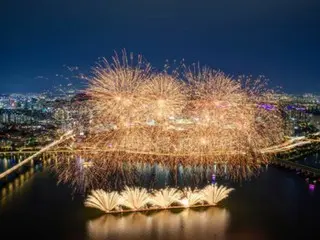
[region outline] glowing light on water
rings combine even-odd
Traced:
[[[216,175],[214,174],[212,174],[212,183],[214,184],[216,181]]]
[[[315,184],[309,184],[309,189],[310,191],[314,191],[315,189]]]
[[[185,209],[181,212],[177,213],[166,210],[157,212],[151,215],[149,215],[138,213],[133,213],[126,216],[106,215],[87,222],[87,228],[89,235],[89,239],[95,240],[112,239],[137,239],[143,236],[148,239],[150,235],[158,239],[184,239],[187,235],[189,239],[202,239],[214,237],[218,239],[224,239],[227,230],[229,225],[229,213],[226,209],[216,208],[209,208],[204,211],[195,211],[191,209]]]

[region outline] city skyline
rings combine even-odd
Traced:
[[[320,43],[320,0],[282,0],[275,1],[237,0],[10,0],[2,0],[0,4],[0,158],[0,235],[4,239],[84,239],[93,240],[116,239],[144,240],[165,239],[198,240],[219,239],[319,239],[320,197],[320,73],[319,69]]]
[[[306,2],[281,0],[276,3],[263,2],[258,4],[253,1],[221,3],[210,1],[199,1],[195,3],[164,1],[157,1],[151,4],[141,0],[134,3],[113,1],[107,2],[93,1],[89,7],[81,1],[70,1],[66,3],[60,0],[53,2],[35,0],[29,3],[6,2],[1,9],[1,28],[4,36],[0,41],[2,55],[0,65],[0,94],[16,92],[22,93],[31,92],[42,92],[60,84],[66,84],[72,80],[75,84],[80,80],[73,78],[78,72],[88,74],[100,57],[110,58],[114,52],[124,49],[135,54],[141,54],[157,69],[162,69],[167,59],[171,62],[184,59],[187,64],[197,62],[225,72],[233,76],[241,75],[266,76],[270,81],[270,87],[282,86],[282,92],[300,94],[307,92],[319,93],[320,85],[320,74],[317,68],[317,57],[320,52],[319,42],[320,38],[319,29],[320,18],[317,13],[320,5],[315,1]]]

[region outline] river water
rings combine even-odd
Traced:
[[[248,181],[227,183],[235,189],[226,200],[222,201],[219,207],[193,210],[183,210],[153,212],[145,214],[140,213],[121,215],[104,215],[95,210],[83,207],[83,196],[72,194],[72,189],[62,183],[58,185],[55,177],[47,171],[41,171],[41,165],[34,168],[29,169],[9,184],[4,185],[1,190],[0,221],[0,229],[1,239],[60,239],[64,240],[101,239],[143,239],[147,240],[164,239],[259,239],[320,239],[319,221],[320,217],[320,185],[316,184],[315,190],[310,189],[308,184],[303,177],[291,171],[270,166],[257,177]]]

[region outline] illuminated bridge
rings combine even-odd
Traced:
[[[92,149],[81,149],[77,150],[55,147],[67,140],[74,137],[74,134],[70,131],[57,140],[43,148],[38,151],[31,149],[20,149],[20,151],[6,152],[0,152],[1,153],[5,154],[9,153],[14,154],[32,154],[32,155],[0,174],[0,179],[4,178],[24,165],[28,163],[33,159],[38,156],[44,153],[71,153],[85,151],[97,151]],[[262,148],[261,153],[268,154],[286,153],[297,148],[315,143],[320,143],[320,132],[307,136],[298,137],[294,137],[288,140],[281,144],[263,149]],[[292,168],[299,169],[311,173],[315,175],[320,175],[320,170],[315,168],[310,167],[300,164],[292,162],[292,161],[276,159],[274,163],[287,166]],[[102,149],[98,151],[107,152],[122,152],[130,154],[145,154],[154,155],[171,156],[178,157],[181,155],[168,153],[144,152],[134,151],[123,149]],[[217,152],[216,155],[220,155],[221,153]],[[239,154],[230,152],[232,153],[227,154]]]

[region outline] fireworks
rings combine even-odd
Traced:
[[[229,188],[229,189],[223,186],[219,186],[218,188],[217,184],[213,184],[215,185],[209,185],[205,187],[202,191],[204,197],[203,197],[205,202],[211,205],[215,205],[222,200],[228,197],[229,193],[234,190],[231,188]]]
[[[263,100],[263,96],[269,96],[267,91],[263,92],[254,83],[249,87],[245,86],[239,81],[234,80],[220,72],[216,72],[207,68],[194,71],[186,71],[183,81],[164,73],[150,73],[150,65],[145,64],[143,69],[140,60],[137,66],[128,65],[127,60],[119,61],[116,57],[113,63],[97,69],[95,76],[91,81],[87,91],[91,98],[91,104],[94,114],[92,124],[88,127],[91,133],[84,144],[88,147],[95,149],[133,154],[138,154],[157,157],[157,162],[167,157],[178,156],[182,162],[182,157],[192,157],[192,161],[198,161],[197,157],[226,155],[247,156],[245,158],[256,157],[260,149],[276,143],[282,139],[281,122],[280,114],[276,110],[269,111],[259,107],[259,103]],[[217,161],[216,157],[210,157],[209,161]]]
[[[268,160],[268,155],[262,154],[261,150],[281,142],[283,138],[283,131],[281,115],[277,108],[268,109],[261,107],[261,104],[269,103],[273,96],[271,91],[265,90],[262,81],[244,81],[240,79],[233,79],[221,72],[217,72],[208,68],[184,69],[183,73],[170,75],[166,71],[158,73],[152,72],[150,64],[143,62],[141,56],[134,64],[134,59],[131,54],[130,61],[124,52],[121,61],[118,56],[114,57],[112,63],[105,62],[94,69],[94,75],[86,92],[89,97],[90,120],[85,122],[86,138],[75,144],[77,150],[83,150],[83,159],[90,160],[91,170],[86,170],[104,175],[112,174],[125,163],[129,164],[138,162],[161,163],[168,166],[187,165],[212,165],[218,163],[228,164],[241,167],[254,167]]]
[[[96,208],[107,213],[115,209],[117,209],[118,205],[122,203],[120,201],[119,194],[116,192],[114,192],[108,193],[102,190],[93,190],[85,202],[85,206],[88,207]]]
[[[155,191],[155,193],[151,194],[144,188],[129,187],[125,187],[125,190],[119,194],[116,192],[106,192],[102,190],[93,190],[85,202],[85,206],[98,209],[106,213],[128,211],[132,212],[139,211],[163,209],[178,208],[187,208],[195,206],[213,206],[227,197],[229,193],[233,190],[223,186],[217,187],[217,185],[209,185],[201,190],[196,189],[186,188],[182,191],[175,188],[168,189],[168,188]]]
[[[183,110],[186,104],[186,97],[184,94],[183,84],[173,77],[167,74],[159,74],[154,76],[147,82],[141,87],[140,97],[145,101],[144,105],[140,106],[144,109],[143,117],[142,119],[149,121],[153,121],[158,124],[165,123],[171,118],[177,116],[181,116]]]
[[[140,101],[140,87],[150,78],[151,72],[150,64],[143,64],[141,57],[139,57],[137,65],[130,64],[125,53],[124,52],[123,57],[121,62],[118,57],[115,57],[113,63],[109,64],[105,59],[103,65],[95,69],[95,77],[90,82],[90,86],[87,92],[89,96],[92,96],[92,106],[95,113],[94,119],[94,124],[110,125],[112,123],[116,123],[118,128],[125,128],[132,122],[139,120],[140,113],[142,103]],[[132,56],[131,59],[133,61]]]
[[[126,187],[124,191],[121,193],[121,197],[122,201],[121,203],[125,208],[130,209],[137,210],[142,209],[149,203],[150,199],[149,200],[149,195],[146,189],[134,188],[132,188]]]
[[[162,208],[167,208],[171,205],[175,203],[178,203],[181,198],[181,192],[174,188],[166,188],[164,189],[163,189],[156,191],[155,192],[151,198],[151,199],[150,203],[154,206],[156,206]]]
[[[183,190],[183,193],[184,197],[179,201],[180,205],[184,206],[185,208],[193,206],[199,204],[203,203],[203,196],[202,192],[197,190],[198,189],[192,190],[191,188],[187,188]]]

